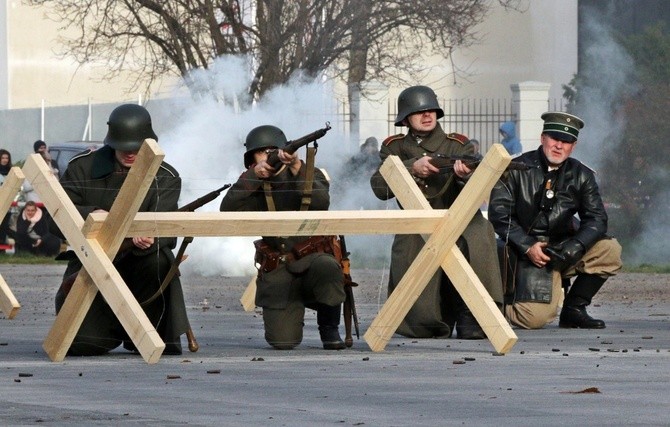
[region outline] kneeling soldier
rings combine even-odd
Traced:
[[[340,262],[341,254],[337,240],[332,236],[315,236],[310,238],[300,237],[266,237],[256,242],[256,265],[258,269],[256,305],[262,307],[266,341],[276,349],[291,349],[302,342],[305,307],[316,310],[318,327],[324,349],[336,350],[346,348],[339,334],[341,306],[345,299],[344,277]],[[308,156],[307,164],[302,162],[296,153],[279,149],[285,147],[287,140],[282,130],[274,126],[264,125],[253,129],[246,138],[244,164],[247,169],[227,192],[221,203],[220,211],[295,211],[303,209],[316,210],[327,210],[329,206],[329,184],[323,173],[313,165],[312,156]]]

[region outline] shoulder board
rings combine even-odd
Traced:
[[[462,145],[464,145],[468,143],[469,142],[469,138],[465,135],[453,132],[448,134],[447,133],[447,138],[454,140],[458,142]]]
[[[394,141],[402,139],[405,137],[405,134],[401,134],[398,134],[387,137],[383,142],[383,145],[388,145],[392,143]]]
[[[73,156],[68,162],[68,164],[73,161],[80,158],[85,157],[93,153],[95,150],[88,149],[88,150],[82,152]]]

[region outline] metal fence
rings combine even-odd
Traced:
[[[481,153],[485,153],[493,144],[500,141],[499,126],[506,121],[516,121],[516,115],[512,111],[512,99],[444,99],[439,102],[444,112],[444,117],[438,120],[445,132],[457,132],[479,141]],[[397,115],[397,100],[389,100],[389,134],[394,133],[394,121]]]

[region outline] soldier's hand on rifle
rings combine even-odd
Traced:
[[[411,173],[415,176],[421,178],[425,178],[431,175],[436,174],[440,172],[438,168],[431,164],[431,157],[425,156],[416,161],[412,164]]]
[[[464,178],[471,174],[473,172],[472,171],[464,162],[460,160],[456,160],[454,163],[454,173],[460,178]]]
[[[298,174],[300,170],[301,164],[297,151],[292,154],[286,152],[282,150],[278,150],[278,156],[282,164],[286,165],[290,168],[291,172],[294,176]]]
[[[266,160],[258,161],[254,167],[254,171],[257,177],[261,179],[266,179],[274,175],[275,171],[273,167],[268,164]]]

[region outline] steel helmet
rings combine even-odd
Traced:
[[[402,91],[398,98],[398,114],[395,120],[395,126],[403,126],[402,122],[411,114],[418,112],[432,110],[436,111],[437,119],[441,118],[445,115],[438,103],[437,97],[434,91],[430,88],[426,86],[412,86]]]
[[[253,162],[253,153],[259,149],[273,147],[284,147],[287,143],[287,139],[283,131],[277,127],[270,125],[262,125],[251,130],[246,138],[245,146],[247,150],[244,155],[244,164],[247,169]]]
[[[138,150],[145,139],[150,138],[157,140],[158,138],[152,128],[151,118],[149,112],[142,106],[135,104],[124,104],[117,107],[111,112],[108,122],[108,133],[104,140],[105,144],[116,150],[125,151],[134,151]]]

